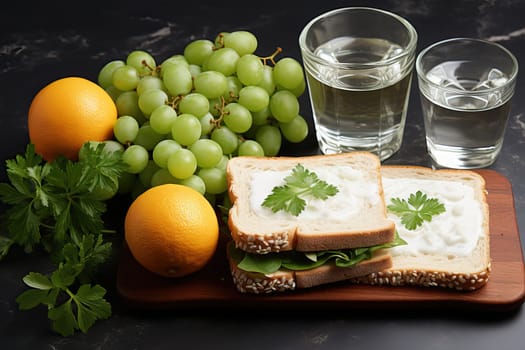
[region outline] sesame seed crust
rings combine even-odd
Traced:
[[[280,232],[265,234],[247,234],[237,231],[235,234],[235,244],[237,248],[250,253],[262,254],[266,254],[274,252],[279,252],[291,249],[289,242],[288,232]]]
[[[437,287],[454,289],[460,291],[473,291],[482,287],[488,282],[491,269],[490,263],[486,269],[475,273],[461,273],[437,271],[411,270],[387,270],[374,273],[364,276],[352,279],[351,282],[359,284],[364,284],[384,286],[410,286]]]
[[[260,274],[251,274],[236,268],[232,268],[231,273],[233,281],[238,291],[242,293],[265,294],[276,292],[281,292],[294,290],[296,286],[293,276],[288,276],[285,274],[278,276],[267,276]]]

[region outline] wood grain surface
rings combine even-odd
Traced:
[[[460,292],[441,288],[405,287],[394,287],[355,285],[344,282],[290,292],[265,295],[240,294],[235,288],[231,279],[225,252],[225,241],[221,243],[213,259],[204,269],[193,275],[178,279],[169,279],[157,276],[145,270],[134,260],[127,247],[123,246],[117,272],[117,290],[124,301],[132,307],[143,308],[176,308],[183,309],[199,307],[208,308],[243,308],[252,307],[260,310],[277,309],[298,309],[306,307],[312,308],[333,309],[414,308],[462,308],[497,311],[513,310],[525,302],[525,273],[523,256],[516,218],[511,184],[503,175],[493,170],[477,170],[486,180],[490,213],[490,234],[492,269],[489,281],[483,288],[470,292]]]

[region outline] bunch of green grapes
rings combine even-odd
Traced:
[[[99,72],[98,82],[113,98],[117,107],[119,116],[114,126],[114,137],[124,147],[123,158],[128,166],[127,172],[121,179],[119,186],[121,192],[131,192],[136,196],[147,188],[167,183],[177,183],[189,186],[211,199],[227,190],[226,169],[228,158],[236,156],[277,156],[280,150],[283,137],[291,143],[303,142],[309,132],[307,122],[299,113],[300,107],[298,97],[305,91],[305,80],[301,64],[293,58],[287,57],[276,60],[276,56],[282,51],[279,47],[271,56],[261,57],[256,55],[257,39],[252,33],[243,30],[227,33],[220,33],[214,41],[203,39],[192,41],[184,48],[184,52],[168,58],[158,65],[152,55],[142,50],[132,51],[125,59],[108,62]]]

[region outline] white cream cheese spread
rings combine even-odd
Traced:
[[[422,225],[414,230],[407,230],[401,222],[401,218],[388,212],[388,218],[394,221],[399,234],[408,244],[403,246],[399,246],[391,249],[392,255],[405,254],[413,255],[428,254],[435,254],[453,256],[467,256],[472,253],[482,233],[483,214],[481,204],[475,199],[474,188],[458,182],[414,179],[397,179],[383,178],[383,187],[385,195],[385,202],[388,207],[392,198],[398,198],[407,200],[410,195],[419,191],[423,192],[429,198],[437,198],[445,207],[446,212],[433,216],[430,222],[424,221]]]
[[[378,185],[376,181],[370,181],[367,174],[350,166],[339,166],[307,167],[307,169],[317,174],[319,179],[337,187],[339,191],[336,195],[323,200],[310,197],[306,198],[306,208],[296,217],[284,211],[273,212],[270,208],[261,206],[264,200],[272,191],[275,186],[285,185],[285,177],[291,174],[291,170],[287,171],[261,171],[253,174],[251,180],[250,205],[258,216],[270,219],[275,219],[319,221],[320,220],[331,223],[343,223],[349,220],[358,218],[364,207],[369,205],[373,207],[378,199]]]

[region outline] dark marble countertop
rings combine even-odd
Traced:
[[[353,5],[377,7],[395,12],[409,20],[418,32],[418,51],[434,42],[451,37],[476,37],[498,42],[514,53],[520,62],[525,62],[525,2],[517,0],[449,1],[430,0],[352,1],[328,1],[318,2],[213,2],[139,1],[34,2],[11,2],[3,5],[0,14],[0,149],[2,161],[24,151],[28,138],[26,121],[29,104],[38,90],[57,78],[75,75],[95,80],[100,68],[111,59],[122,59],[133,49],[143,49],[162,59],[181,52],[188,42],[197,38],[213,38],[218,32],[246,29],[258,35],[260,52],[271,52],[278,46],[284,48],[286,55],[300,59],[298,40],[300,30],[308,20],[330,9]],[[162,310],[151,311],[135,310],[122,303],[114,287],[117,256],[104,277],[113,307],[111,319],[99,322],[87,333],[65,338],[51,332],[44,307],[28,311],[19,311],[15,299],[25,288],[21,277],[37,268],[48,269],[46,258],[37,254],[27,255],[14,252],[0,262],[0,347],[4,349],[155,349],[173,348],[282,349],[521,349],[525,340],[525,314],[522,308],[498,314],[481,312],[473,314],[448,309],[441,312],[424,310],[386,312],[326,312],[322,310],[278,313],[275,317],[267,313],[222,312]],[[500,158],[490,167],[507,177],[512,184],[518,225],[522,241],[525,237],[525,73],[519,76]],[[431,165],[425,146],[420,103],[413,83],[402,150],[384,163],[397,164]],[[319,152],[312,135],[304,144],[283,150],[283,154]],[[301,99],[302,114],[311,122],[311,113],[307,95]],[[123,208],[116,208],[114,220],[119,220]],[[5,167],[1,166],[0,179],[5,182]]]

